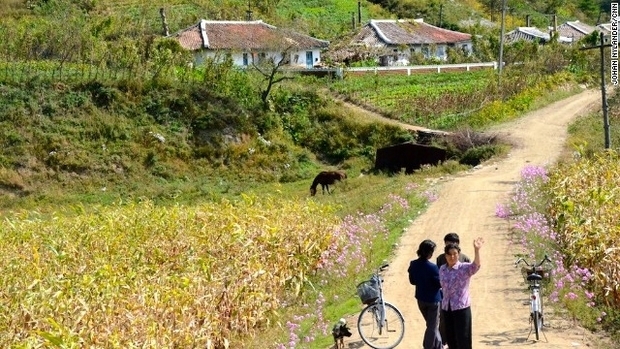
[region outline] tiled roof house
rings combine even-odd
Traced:
[[[577,21],[568,21],[560,25],[557,29],[561,36],[567,37],[572,39],[572,43],[577,41],[596,30],[596,28],[594,27],[576,20]]]
[[[533,27],[517,27],[517,28],[507,33],[506,34],[505,39],[506,43],[512,43],[521,40],[529,41],[533,41],[543,43],[549,42],[551,36],[549,32],[543,32],[537,28]],[[558,39],[560,43],[572,43],[572,38],[567,37],[560,35]]]
[[[193,25],[170,36],[177,39],[182,47],[195,53],[195,64],[200,64],[208,57],[215,58],[220,55],[229,53],[237,66],[248,66],[254,61],[271,58],[277,61],[281,59],[284,52],[290,55],[289,60],[291,66],[310,67],[321,63],[321,51],[328,47],[329,42],[287,30],[277,28],[260,20],[254,21],[213,21],[204,19]]]
[[[421,18],[413,20],[370,20],[352,40],[351,45],[363,45],[367,47],[382,48],[385,53],[380,60],[382,65],[407,65],[412,54],[421,53],[427,58],[435,58],[441,60],[447,60],[447,47],[459,48],[472,53],[472,43],[470,34],[448,30],[425,23]]]
[[[603,33],[604,35],[604,44],[610,44],[611,34],[612,30],[611,25],[611,23],[603,23],[596,26],[596,30]]]

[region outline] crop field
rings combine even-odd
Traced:
[[[358,104],[372,106],[395,119],[409,123],[431,127],[440,127],[435,120],[442,115],[437,115],[435,110],[442,110],[443,115],[458,114],[467,114],[478,109],[491,100],[495,82],[496,72],[491,70],[479,70],[467,72],[449,72],[430,74],[414,74],[410,76],[400,75],[376,75],[371,73],[364,75],[351,75],[342,81],[333,83],[330,87],[333,92],[337,93]]]
[[[548,191],[555,194],[551,201],[550,219],[557,224],[556,230],[560,235],[560,245],[565,248],[566,259],[590,270],[593,276],[593,284],[591,288],[597,295],[604,295],[604,304],[616,308],[620,307],[620,268],[617,257],[619,247],[620,226],[618,211],[620,204],[618,189],[620,175],[619,156],[614,150],[597,154],[592,157],[575,162],[564,164],[550,176]]]
[[[72,214],[44,217],[33,212],[22,212],[6,219],[0,229],[0,259],[4,269],[0,281],[3,292],[0,298],[0,306],[3,310],[0,320],[0,347],[7,348],[17,345],[24,348],[53,347],[74,348],[168,348],[219,347],[240,333],[250,333],[268,323],[280,307],[295,296],[324,251],[337,242],[332,234],[336,221],[329,207],[306,203],[248,197],[241,201],[188,207],[158,208],[148,203],[96,209],[87,213],[79,208]]]
[[[80,348],[241,348],[243,341],[261,331],[275,330],[280,333],[272,341],[287,341],[282,329],[282,312],[306,299],[306,293],[330,294],[325,285],[345,280],[348,286],[368,265],[374,265],[388,253],[403,228],[391,230],[385,224],[404,224],[412,212],[419,212],[423,204],[432,198],[432,193],[404,177],[395,181],[408,184],[397,194],[388,194],[379,212],[338,217],[338,207],[327,196],[313,200],[292,200],[274,196],[243,195],[240,199],[191,206],[181,205],[159,207],[150,202],[122,203],[105,207],[71,207],[61,212],[45,213],[22,211],[6,214],[0,229],[0,262],[4,267],[0,282],[0,306],[3,310],[0,320],[0,347],[40,348],[45,347]],[[326,303],[311,308],[315,334],[320,337]]]

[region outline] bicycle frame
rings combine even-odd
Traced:
[[[376,314],[377,318],[377,324],[379,331],[379,335],[381,335],[385,326],[386,320],[385,301],[383,295],[383,282],[380,272],[388,266],[384,265],[378,269],[378,271],[374,274],[377,278],[378,282],[379,293],[379,297],[376,303],[378,306],[379,314]]]
[[[405,323],[401,312],[393,305],[385,301],[383,287],[383,280],[380,274],[388,265],[386,264],[379,268],[373,274],[372,279],[376,281],[378,292],[376,300],[372,303],[367,305],[361,312],[358,318],[358,331],[363,341],[372,348],[379,349],[390,349],[396,347],[402,340],[404,336],[404,327]]]
[[[537,311],[542,312],[542,308],[540,296],[540,285],[537,283],[534,284],[529,286],[531,290],[530,303],[531,313],[533,313]]]
[[[530,323],[533,325],[536,338],[536,340],[541,339],[539,335],[543,328],[544,324],[544,320],[543,305],[541,295],[541,282],[543,278],[538,272],[542,269],[538,268],[545,262],[551,262],[546,254],[541,262],[529,264],[525,259],[520,258],[515,262],[515,266],[522,262],[532,269],[527,269],[528,275],[526,279],[529,283],[530,297],[529,301],[530,303]],[[530,333],[528,334],[528,338],[532,331],[530,328]],[[547,338],[543,331],[543,335]],[[528,273],[531,270],[532,274]]]
[[[377,323],[377,327],[379,330],[379,335],[383,335],[383,329],[386,325],[385,305],[385,301],[383,298],[383,281],[380,274],[379,274],[383,269],[387,267],[387,263],[386,265],[382,266],[374,273],[373,272],[373,276],[377,281],[377,286],[379,289],[379,297],[372,306],[374,307],[372,310],[375,320]]]

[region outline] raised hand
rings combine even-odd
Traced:
[[[475,251],[481,248],[484,243],[484,239],[481,237],[479,237],[475,239],[473,243]]]

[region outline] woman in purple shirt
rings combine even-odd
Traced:
[[[459,245],[452,243],[447,244],[444,249],[447,261],[447,264],[441,266],[439,270],[439,278],[443,293],[443,297],[441,305],[442,316],[445,321],[446,332],[447,338],[446,338],[449,349],[472,349],[472,325],[471,302],[469,288],[471,278],[480,268],[480,256],[479,251],[484,243],[483,239],[480,237],[474,240],[474,252],[475,254],[473,263],[465,263],[459,261],[459,257],[460,249]]]

